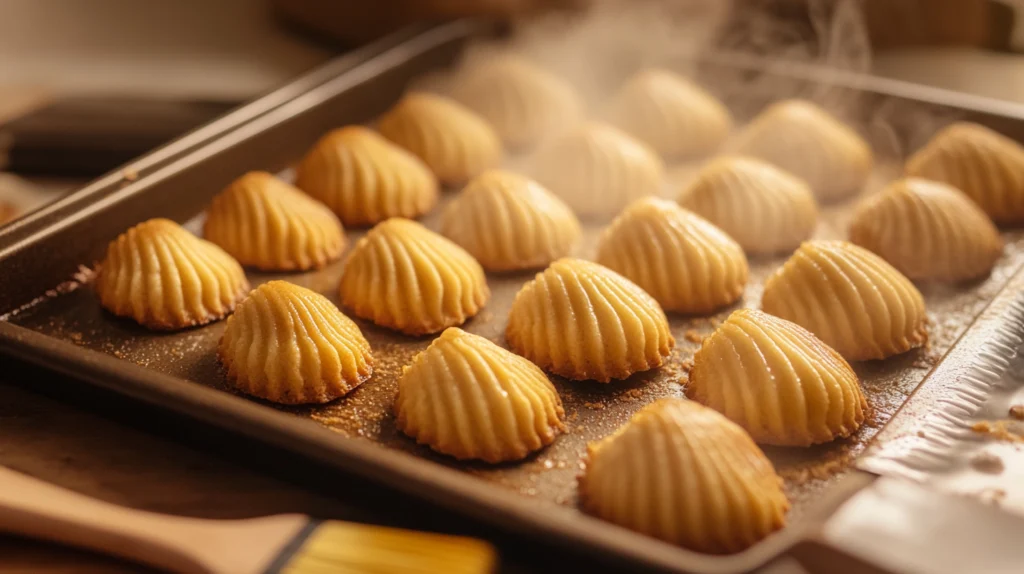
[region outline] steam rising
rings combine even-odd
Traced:
[[[663,67],[692,78],[720,98],[743,123],[769,103],[783,98],[804,98],[815,102],[859,130],[873,146],[877,157],[899,158],[952,119],[949,114],[913,102],[872,99],[858,91],[805,80],[809,74],[864,74],[871,69],[871,52],[868,32],[857,0],[806,0],[803,4],[794,2],[746,1],[739,10],[728,0],[697,0],[655,1],[597,0],[583,13],[549,15],[518,23],[509,39],[473,46],[465,55],[464,64],[471,65],[487,60],[497,51],[517,53],[568,80],[579,92],[594,114],[599,116],[604,105],[629,76],[642,68]]]

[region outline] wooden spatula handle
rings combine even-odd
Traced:
[[[235,572],[260,571],[259,565],[267,563],[288,540],[290,530],[297,531],[306,521],[305,517],[290,515],[250,521],[211,521],[162,515],[129,509],[87,497],[0,467],[0,530],[55,541],[99,551],[182,573]],[[244,544],[241,552],[237,552],[239,535],[248,536],[252,544]]]

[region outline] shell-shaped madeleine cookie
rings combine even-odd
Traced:
[[[433,208],[438,198],[438,182],[427,166],[417,157],[365,127],[349,126],[334,130],[322,137],[296,167],[296,186],[325,204],[340,217],[344,224],[354,226],[372,225],[391,217],[417,218]]]
[[[665,314],[654,299],[633,283],[606,267],[583,260],[567,258],[558,260],[524,286],[515,296],[506,330],[506,338],[514,350],[547,371],[571,379],[607,382],[661,366],[675,344]]]
[[[718,159],[705,166],[680,196],[679,203],[685,208],[703,217],[727,233],[749,254],[771,254],[793,250],[813,235],[817,220],[818,211],[812,192],[805,182],[768,163],[756,159],[735,156]]]
[[[597,218],[611,218],[636,198],[659,194],[664,170],[661,160],[650,148],[618,129],[602,123],[588,122],[556,139],[541,149],[534,160],[533,173],[541,183],[564,200],[580,217]]]
[[[472,256],[456,244],[415,222],[399,218],[393,218],[377,225],[358,241],[346,262],[340,286],[340,297],[343,304],[358,316],[380,325],[412,335],[435,333],[462,323],[479,312],[490,296],[483,269]]]
[[[285,281],[271,281],[252,291],[229,319],[218,348],[219,359],[228,371],[228,379],[235,388],[250,395],[281,404],[323,403],[345,395],[370,377],[374,365],[370,346],[356,324],[342,313],[325,297],[310,290]]]
[[[789,503],[782,489],[782,483],[771,463],[744,430],[717,412],[692,401],[680,399],[662,399],[643,408],[611,436],[589,445],[587,468],[579,483],[580,499],[585,510],[605,520],[635,531],[700,552],[719,554],[738,552],[756,543],[784,525]]]
[[[864,421],[867,404],[854,371],[838,353],[808,331],[796,324],[760,311],[743,309],[735,312],[710,336],[705,338],[700,349],[696,352],[686,391],[687,396],[716,410],[741,426],[759,443],[792,446],[806,446],[848,436],[859,428]]]
[[[506,271],[540,267],[569,254],[582,233],[579,222],[567,205],[537,183],[524,176],[507,171],[491,170],[475,178],[445,210],[441,224],[441,233],[467,250],[489,271]]]
[[[872,169],[873,155],[869,145],[852,129],[815,104],[801,100],[786,100],[770,106],[743,130],[732,147],[734,152],[763,159],[806,181],[821,201],[836,201],[857,192],[862,188]]]
[[[995,222],[1011,224],[1024,222],[1024,146],[984,126],[967,122],[957,122],[939,131],[927,145],[913,155],[906,163],[905,170],[908,175],[944,182],[962,191],[981,207]]]
[[[492,463],[519,460],[553,442],[558,432],[564,430],[564,413],[561,401],[552,383],[537,366],[482,337],[453,327],[446,330],[402,372],[395,406],[398,427],[406,434],[436,451],[460,459],[477,459]]]
[[[467,108],[451,99],[432,94],[415,92],[407,95],[379,119],[377,127],[382,135],[422,159],[443,184],[462,184],[487,169],[497,166],[502,156],[502,147],[498,135],[485,120]]]
[[[748,263],[741,247],[717,227],[670,201],[656,198],[645,198],[634,203],[603,231],[599,240],[597,261],[633,281],[656,299],[665,310],[686,313],[707,313],[734,302],[741,296],[748,277]]]
[[[1002,241],[995,226],[981,209],[958,190],[942,183],[918,178],[905,178],[893,182],[883,191],[865,200],[857,210],[849,230],[851,241],[879,255],[910,279],[954,281],[973,279],[989,273],[1002,251]]]
[[[320,267],[341,255],[345,242],[342,226],[330,209],[268,173],[256,171],[245,174],[213,199],[204,225],[204,237],[222,248],[244,265],[268,271],[306,270]]]
[[[156,330],[175,330],[213,322],[229,314],[249,290],[249,284],[239,263],[214,243],[198,238],[173,221],[157,218],[136,225],[110,243],[96,279],[96,290],[103,307],[116,315],[131,318],[145,327]]]
[[[582,102],[569,84],[555,75],[519,57],[503,56],[476,64],[465,69],[457,80],[451,96],[487,120],[496,131],[505,145],[511,148],[521,148],[535,145],[543,139],[560,131],[578,120],[582,113]]]
[[[731,116],[723,104],[702,89],[680,76],[666,70],[650,69],[638,73],[627,82],[612,101],[609,112],[612,123],[647,144],[665,159],[676,159],[705,155],[715,152],[728,136],[732,125]]]
[[[761,305],[765,312],[801,325],[849,360],[881,359],[908,351],[925,343],[927,339],[925,306],[921,293],[906,277],[874,253],[848,242],[815,240],[804,243],[787,262],[766,280]]]

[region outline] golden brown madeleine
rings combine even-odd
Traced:
[[[345,225],[358,226],[371,225],[392,217],[416,218],[430,211],[438,200],[438,182],[428,167],[417,157],[390,142],[376,133],[362,126],[348,126],[334,130],[323,136],[301,161],[296,170],[296,185],[305,192],[324,203],[339,216]]]
[[[710,336],[705,339],[696,354],[686,390],[686,396],[720,412],[743,428],[759,443],[790,446],[807,446],[848,436],[859,428],[864,421],[867,404],[854,371],[838,353],[799,325],[759,311],[743,309],[736,311]]]
[[[228,321],[218,347],[218,357],[227,370],[228,379],[236,389],[256,397],[283,404],[324,403],[345,395],[368,379],[372,373],[373,363],[370,346],[355,323],[339,311],[326,297],[303,287],[279,280],[264,284],[251,292]]]
[[[460,459],[478,459],[491,463],[518,460],[552,443],[559,431],[564,431],[564,412],[561,401],[552,383],[537,366],[482,337],[452,327],[447,329],[422,352],[403,371],[395,404],[398,429],[436,451]]]
[[[806,181],[820,200],[827,202],[838,200],[853,194],[862,188],[872,169],[873,155],[869,145],[852,129],[815,104],[802,100],[786,100],[769,106],[741,132],[732,148],[737,153],[763,159]]]
[[[478,313],[490,296],[483,269],[472,256],[456,244],[415,222],[399,218],[393,218],[377,225],[358,241],[346,262],[340,286],[340,300],[359,317],[372,321],[378,325],[413,335],[434,333],[462,323]]]
[[[988,274],[1001,254],[1003,245],[997,229],[984,212],[960,191],[943,183],[917,178],[905,178],[893,182],[883,191],[867,199],[860,205],[850,226],[850,240],[882,257],[910,279],[958,281],[976,278]]]
[[[501,170],[490,170],[474,179],[445,210],[441,223],[441,233],[467,250],[487,269],[493,271],[506,271],[540,267],[569,254],[582,233],[579,222],[567,205],[533,180],[518,174]]]
[[[204,237],[222,248],[244,265],[267,271],[286,271],[315,269],[341,256],[345,243],[345,236],[338,218],[324,205],[310,198],[297,189],[266,172],[254,171],[243,175],[214,198],[208,210],[204,228]]]
[[[741,247],[717,227],[670,201],[656,198],[645,198],[635,202],[603,231],[599,239],[597,261],[634,282],[655,298],[664,309],[684,313],[707,313],[734,302],[741,296],[748,277],[748,263]]]
[[[502,147],[498,135],[485,120],[464,106],[446,97],[420,92],[413,92],[408,94],[380,118],[377,127],[382,135],[422,159],[442,183],[451,185],[464,183],[489,168],[497,167],[502,157]]]
[[[249,284],[239,263],[214,243],[198,238],[173,221],[157,218],[136,225],[110,243],[96,279],[96,290],[103,307],[116,315],[131,318],[145,327],[156,330],[176,330],[217,321],[230,313],[249,290]]]
[[[521,58],[514,56],[501,56],[467,67],[459,76],[452,91],[452,97],[477,113],[490,123],[508,148],[529,147],[575,123],[582,115],[583,105],[571,86],[561,78]]]
[[[665,314],[654,299],[632,282],[611,270],[598,264],[578,259],[565,258],[555,262],[523,287],[514,298],[505,335],[512,349],[547,371],[571,379],[607,382],[661,366],[675,344]]]
[[[539,181],[562,199],[581,217],[604,219],[613,217],[632,201],[638,198],[659,193],[664,170],[661,160],[651,149],[618,129],[602,123],[588,122],[558,138],[542,148],[534,159],[533,171]]]
[[[714,160],[704,167],[680,196],[679,203],[685,208],[703,217],[727,233],[749,254],[772,254],[791,251],[813,235],[817,220],[818,210],[811,190],[802,180],[765,162],[751,158],[732,156]]]
[[[1019,143],[981,125],[967,122],[957,122],[939,131],[928,144],[913,155],[906,163],[905,170],[907,175],[940,181],[961,190],[976,203],[997,223],[1014,224],[1024,222],[1024,148]]]
[[[765,312],[801,325],[849,360],[882,359],[922,345],[927,341],[925,305],[921,294],[911,282],[897,270],[873,253],[848,242],[815,240],[804,243],[787,262],[766,280],[761,306]]]
[[[605,520],[644,534],[700,552],[719,554],[738,552],[758,542],[783,526],[789,503],[782,489],[782,483],[771,463],[744,430],[717,412],[692,401],[672,398],[659,400],[642,409],[612,435],[589,445],[587,468],[579,483],[581,502],[585,510]]]
[[[711,154],[727,139],[732,126],[732,118],[724,105],[711,95],[681,76],[663,69],[649,69],[637,73],[623,86],[610,105],[610,121],[652,148],[666,160],[682,159]]]

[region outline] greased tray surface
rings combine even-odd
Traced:
[[[391,409],[401,369],[429,344],[433,337],[408,337],[357,319],[373,349],[376,364],[372,378],[347,396],[323,406],[285,407],[264,403],[320,423],[342,435],[406,451],[467,472],[530,497],[569,506],[576,504],[576,478],[581,470],[587,443],[608,435],[644,405],[660,397],[683,396],[689,363],[701,339],[738,307],[758,307],[764,279],[786,259],[781,257],[751,260],[751,276],[741,302],[706,318],[668,314],[677,344],[666,366],[609,384],[552,377],[566,408],[568,431],[547,448],[523,462],[498,465],[463,463],[434,453],[398,432]],[[991,276],[982,281],[957,287],[921,285],[929,313],[929,345],[885,361],[854,363],[871,406],[868,422],[852,438],[810,448],[766,448],[785,482],[794,507],[790,519],[797,520],[817,494],[848,467],[848,463],[892,415],[1024,261],[1024,232],[1003,232],[1007,248]],[[189,381],[231,392],[215,356],[224,322],[176,333],[153,333],[101,310],[91,289],[87,286],[31,306],[11,318],[16,324]],[[504,330],[514,294],[536,271],[487,275],[492,297],[482,312],[463,327],[483,336],[505,347]],[[344,262],[336,262],[319,271],[296,274],[248,273],[253,286],[272,279],[285,279],[323,293],[338,304],[337,290]],[[841,238],[856,198],[838,205],[823,207],[816,237]],[[602,224],[584,223],[584,236],[575,255],[592,258]],[[892,164],[879,166],[864,194],[874,193],[895,173]],[[422,221],[436,231],[440,213],[458,192],[447,191],[438,207]],[[685,181],[696,165],[674,167],[671,180]],[[365,230],[348,230],[349,249]],[[186,224],[195,232],[201,230],[201,215]],[[668,186],[667,195],[677,186]]]
[[[420,447],[396,431],[391,406],[401,368],[432,339],[405,337],[359,321],[375,352],[375,376],[344,399],[321,407],[284,408],[210,391],[206,386],[230,393],[214,353],[224,322],[177,333],[153,333],[103,312],[91,291],[87,266],[102,256],[106,243],[129,226],[156,215],[188,220],[192,231],[199,231],[202,208],[229,181],[249,169],[280,170],[296,160],[323,132],[337,125],[370,121],[398,98],[402,87],[427,72],[452,62],[460,44],[480,28],[457,24],[428,29],[322,85],[308,85],[306,93],[172,163],[157,166],[138,181],[114,186],[73,213],[41,212],[0,233],[0,258],[18,282],[0,286],[0,311],[19,309],[0,318],[0,348],[22,350],[66,373],[80,372],[94,384],[152,403],[159,400],[178,413],[192,407],[197,418],[280,445],[270,433],[288,437],[294,451],[322,460],[338,460],[337,468],[379,479],[392,487],[436,500],[486,521],[545,536],[545,540],[672,571],[742,572],[763,563],[794,541],[818,501],[847,488],[829,488],[1009,280],[1024,261],[1024,231],[1004,231],[1005,253],[990,278],[958,287],[921,285],[929,310],[929,346],[885,361],[855,364],[872,407],[868,423],[852,438],[808,449],[766,448],[784,478],[794,506],[787,532],[734,557],[699,556],[583,517],[575,509],[575,485],[586,443],[610,433],[646,403],[663,396],[682,396],[688,362],[702,339],[737,306],[757,307],[763,279],[785,259],[751,260],[751,278],[741,303],[707,318],[669,317],[678,344],[666,367],[611,384],[554,380],[566,406],[569,430],[550,447],[520,463],[493,466],[457,462]],[[1024,111],[970,105],[948,96],[896,86],[838,82],[812,74],[786,80],[812,94],[822,89],[856,103],[852,116],[874,120],[883,112],[885,134],[897,136],[897,150],[913,149],[940,127],[933,121],[925,126],[917,118],[934,118],[935,107],[944,119],[963,117],[982,121],[1017,139],[1024,138]],[[511,299],[532,273],[487,275],[493,299],[465,328],[505,345],[503,332]],[[334,301],[343,263],[337,262],[318,272],[292,275],[249,274],[253,284],[282,277],[323,293]],[[856,198],[839,205],[823,207],[817,237],[842,238]],[[873,193],[899,172],[898,157],[872,137],[879,165],[864,193]],[[719,92],[746,117],[765,103],[764,94]],[[666,196],[674,197],[696,166],[673,166]],[[601,225],[587,224],[578,256],[591,257]],[[46,336],[120,359],[101,362],[91,353],[49,347]],[[439,213],[454,194],[451,190],[424,223],[435,229]],[[338,435],[304,424],[297,418],[311,419]],[[349,247],[362,232],[349,230]],[[24,327],[45,337],[27,337]],[[112,374],[114,385],[97,381]],[[453,474],[429,461],[457,469]],[[416,456],[395,456],[396,449]],[[466,473],[484,480],[463,480]]]

